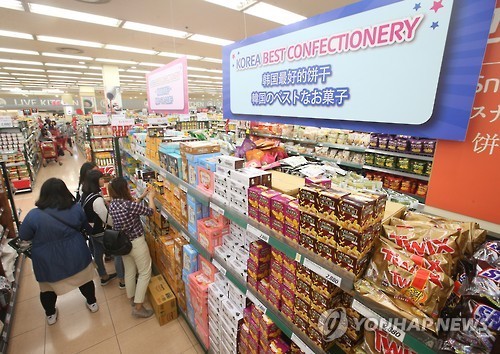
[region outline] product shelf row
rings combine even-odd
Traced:
[[[286,239],[274,231],[236,211],[218,200],[200,191],[195,187],[185,182],[157,165],[149,159],[124,149],[131,156],[158,173],[164,178],[177,185],[184,191],[192,195],[200,202],[210,207],[230,220],[267,243],[284,253],[291,258],[320,275],[353,296],[357,302],[369,309],[378,317],[388,319],[401,317],[394,312],[384,307],[373,303],[359,296],[354,289],[354,283],[355,279],[353,274],[319,256],[311,251]],[[420,329],[412,329],[407,332],[400,331],[404,333],[402,342],[421,353],[437,353],[437,339],[431,334]],[[160,205],[162,213],[167,216],[174,226],[179,228],[189,239],[194,241],[193,246],[208,259],[214,259],[197,241],[196,235],[192,235]],[[246,288],[233,273],[229,278],[240,290]],[[226,274],[231,274],[232,270],[225,266],[223,261],[215,257],[216,265],[225,270]],[[250,288],[250,293],[262,303],[268,303],[259,293],[253,294]],[[283,319],[287,325],[288,333],[295,333],[290,328],[294,325]],[[269,310],[271,314],[277,316],[276,311]]]

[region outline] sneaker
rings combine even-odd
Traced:
[[[102,279],[101,279],[100,283],[101,281],[101,286],[105,286],[106,285],[113,279],[117,277],[117,273],[111,273],[113,274],[109,274],[107,279],[106,280]]]
[[[139,318],[146,318],[151,317],[154,313],[155,312],[151,309],[148,309],[144,307],[143,306],[140,310],[136,310],[135,307],[132,311],[132,315]]]
[[[86,305],[90,312],[94,313],[98,311],[99,309],[99,307],[97,303],[90,304],[86,303]]]
[[[121,289],[125,289],[126,288],[125,283],[119,282],[119,288]]]
[[[56,307],[56,310],[54,314],[49,316],[47,316],[47,321],[48,325],[52,325],[56,323],[58,314],[58,311]]]

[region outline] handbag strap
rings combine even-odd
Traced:
[[[95,201],[97,198],[102,197],[102,196],[96,193],[90,193],[85,199],[83,202],[82,207],[83,208],[91,201]]]
[[[65,222],[59,218],[55,216],[50,213],[49,213],[42,209],[40,209],[42,212],[50,216],[66,226],[67,226],[79,232],[81,232],[81,230],[76,228],[76,227]]]

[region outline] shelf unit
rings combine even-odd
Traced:
[[[19,226],[19,219],[12,192],[11,183],[5,162],[1,161],[0,186],[0,218],[1,234],[0,243],[4,246],[8,241],[8,239],[15,237]],[[8,344],[9,337],[12,326],[12,320],[16,307],[16,302],[19,285],[19,280],[25,257],[22,253],[16,258],[13,277],[13,282],[11,282],[11,291],[9,303],[6,308],[0,310],[0,318],[4,323],[4,327],[0,334],[0,353],[6,353]],[[0,275],[6,276],[3,265],[0,262]]]
[[[377,149],[373,149],[368,147],[347,145],[324,142],[319,142],[312,140],[286,137],[269,134],[264,134],[256,132],[250,132],[251,135],[265,138],[278,139],[282,141],[288,141],[306,145],[313,145],[321,147],[327,147],[342,150],[350,151],[358,153],[370,153],[409,159],[429,162],[433,162],[433,156],[424,154],[420,154],[404,153],[396,151]],[[427,182],[430,180],[429,176],[416,174],[405,171],[366,164],[360,164],[333,158],[326,157],[314,154],[303,154],[288,148],[286,148],[288,154],[312,158],[318,161],[327,161],[336,163],[337,165],[356,170],[366,170],[380,172]],[[416,199],[421,203],[425,203],[425,197],[417,196],[413,194],[404,192],[397,190],[397,192],[408,195]]]
[[[181,189],[194,196],[197,200],[205,205],[209,205],[214,210],[269,244],[323,277],[353,296],[357,302],[369,309],[380,318],[400,318],[399,315],[380,305],[376,306],[370,301],[357,295],[353,285],[355,280],[353,274],[326,260],[314,253],[286,239],[272,230],[237,212],[219,201],[204,193],[163,169],[147,158],[135,154],[128,150],[124,150],[131,156],[156,172],[164,178],[178,185]],[[413,329],[404,333],[403,343],[420,353],[437,353],[438,339],[429,333]],[[247,295],[263,304],[269,312],[271,318],[277,320],[276,324],[281,326],[285,334],[300,336],[294,332],[294,325],[284,318],[277,311],[264,304],[269,303],[259,293],[253,292],[251,288]],[[192,242],[194,247],[204,256],[209,256],[208,251],[202,249],[201,245],[197,244],[196,237],[185,230],[165,209],[162,205],[158,203],[161,211],[170,221],[184,233],[184,237]],[[228,277],[240,290],[249,288],[232,271],[222,260],[215,257],[215,265],[220,271],[225,272]],[[310,347],[311,353],[320,353],[323,351],[315,351]],[[212,256],[206,258],[214,261]]]
[[[111,124],[100,125],[94,124],[87,124],[88,135],[90,144],[91,155],[92,161],[96,163],[102,171],[116,166],[115,147],[115,141],[111,128]]]

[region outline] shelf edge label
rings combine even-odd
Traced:
[[[404,343],[404,340],[406,333],[402,330],[391,323],[391,322],[379,315],[369,308],[354,298],[352,305],[352,309],[358,312],[369,320],[374,321],[378,328],[386,332],[395,338]]]
[[[332,283],[336,286],[340,287],[342,279],[337,275],[336,275],[305,257],[304,256],[304,260],[303,265],[321,276]]]
[[[187,241],[190,242],[190,237],[183,231],[180,232],[182,237]]]
[[[291,337],[290,339],[306,354],[315,354],[314,351],[309,348],[295,333],[292,333]]]
[[[183,192],[187,193],[188,192],[188,188],[185,186],[181,184],[179,186],[179,190],[180,188]]]
[[[247,231],[251,233],[257,237],[261,240],[267,243],[269,242],[270,236],[261,231],[253,226],[249,224],[247,224]]]
[[[267,308],[260,302],[250,290],[247,290],[246,295],[247,298],[254,303],[254,304],[259,310],[265,314],[267,312]]]
[[[224,216],[225,210],[214,203],[212,202],[210,202],[210,208],[214,210],[216,212],[223,216]]]

